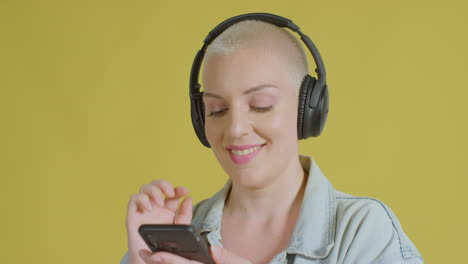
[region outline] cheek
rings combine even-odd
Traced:
[[[288,156],[297,154],[298,150],[298,144],[297,121],[297,110],[293,107],[289,107],[281,112],[271,125],[271,131],[276,131],[272,135],[272,150],[278,158],[283,159]]]
[[[296,131],[297,133],[297,116],[298,112],[297,107],[297,103],[294,99],[289,99],[280,109],[274,124],[276,129],[283,130],[284,132],[291,131]]]
[[[221,124],[213,121],[212,118],[208,118],[207,120],[205,115],[205,132],[207,139],[211,146],[212,147],[218,145],[220,140],[222,137],[223,130],[221,129],[220,128]]]
[[[275,114],[270,117],[262,122],[263,131],[267,137],[269,137],[274,141],[280,141],[297,142],[297,109],[295,109],[293,105],[288,107],[283,107],[277,110]]]
[[[297,111],[283,111],[281,115],[278,119],[278,121],[276,125],[275,123],[275,128],[289,138],[290,138],[292,134],[297,134]]]
[[[205,122],[205,132],[208,142],[209,143],[214,154],[214,155],[218,161],[222,163],[223,161],[223,155],[224,149],[221,148],[222,144],[222,137],[223,139],[222,131],[218,123],[214,123],[213,121],[207,120],[207,122]]]
[[[211,142],[210,142],[214,136],[216,131],[213,127],[209,120],[208,121],[205,115],[205,133],[207,138],[211,145]]]

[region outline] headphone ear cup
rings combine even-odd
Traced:
[[[307,138],[307,134],[304,129],[309,126],[308,123],[309,114],[308,113],[308,104],[311,92],[315,84],[316,80],[315,78],[308,74],[307,74],[302,81],[299,93],[298,100],[299,100],[298,105],[298,121],[297,125],[298,131],[298,139],[303,139]]]
[[[194,96],[191,100],[191,107],[192,123],[197,136],[203,145],[209,148],[210,148],[210,145],[207,139],[205,132],[204,124],[205,122],[205,109],[204,104],[202,100],[202,96],[203,92],[201,92]]]
[[[323,130],[324,127],[326,122],[329,110],[329,99],[328,88],[327,84],[325,84],[322,92],[323,94],[324,95],[320,97],[318,108],[319,112],[318,113],[319,119],[318,117],[319,123],[316,127],[317,129],[318,130],[314,131],[314,136],[319,136]]]
[[[305,139],[309,137],[317,137],[321,134],[327,119],[329,108],[329,103],[328,88],[326,84],[322,87],[318,86],[320,85],[314,77],[307,75],[301,85],[301,89],[299,99],[298,126],[298,131],[299,139]],[[319,89],[320,92],[317,106],[314,108],[310,106],[310,102],[312,99],[312,95],[315,89]]]

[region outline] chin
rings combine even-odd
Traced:
[[[233,183],[234,184],[244,187],[244,188],[255,189],[261,188],[265,186],[269,182],[269,178],[265,177],[265,173],[259,171],[252,168],[248,169],[238,170],[227,172]]]
[[[268,165],[262,164],[263,157],[262,153],[246,164],[235,164],[225,149],[221,149],[219,154],[218,150],[214,153],[218,161],[221,166],[231,179],[234,184],[242,186],[248,188],[261,188],[267,184],[267,183],[272,180],[267,177],[272,173],[264,170],[272,165]]]

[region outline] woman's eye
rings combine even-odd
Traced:
[[[266,107],[251,107],[252,110],[259,113],[264,112],[270,111],[273,107],[273,105]],[[224,115],[225,113],[228,109],[226,108],[227,109],[218,110],[220,111],[215,111],[208,113],[208,117],[214,116],[212,117],[218,117]]]
[[[224,114],[227,109],[222,109],[222,110],[211,112],[207,115],[209,116],[220,116]]]
[[[273,107],[273,105],[266,107],[252,107],[253,110],[257,112],[266,112],[272,109]]]

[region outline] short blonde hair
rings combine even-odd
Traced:
[[[297,88],[296,93],[298,94],[300,86],[305,75],[309,73],[308,68],[309,68],[307,58],[304,49],[299,41],[289,29],[281,28],[269,23],[258,20],[249,19],[237,23],[229,27],[213,40],[207,48],[205,53],[203,69],[203,82],[205,82],[205,78],[208,61],[214,55],[227,55],[232,54],[239,50],[255,43],[261,40],[272,40],[276,46],[284,50],[284,57],[289,65],[288,69]]]

